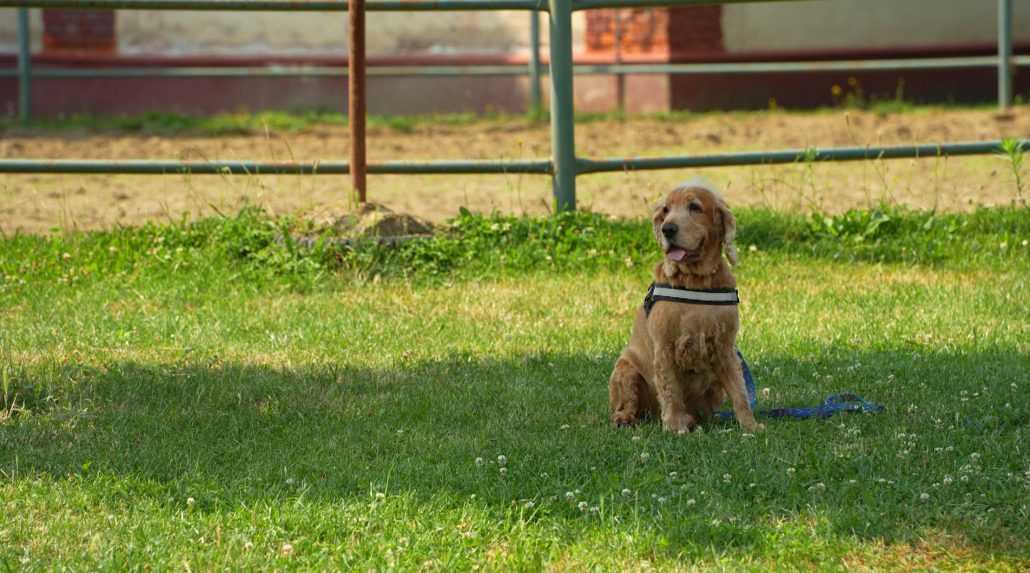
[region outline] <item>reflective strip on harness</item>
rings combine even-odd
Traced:
[[[678,288],[665,284],[651,283],[643,303],[645,314],[649,316],[655,303],[661,301],[666,301],[689,304],[716,305],[736,305],[740,302],[737,290],[732,288],[697,290]]]
[[[655,286],[653,292],[653,296],[657,299],[665,299],[689,302],[709,303],[738,304],[739,300],[738,294],[736,290],[732,290],[723,292],[717,291],[706,291],[679,289]]]

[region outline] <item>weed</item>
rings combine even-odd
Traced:
[[[1001,146],[1003,155],[1008,161],[1009,166],[1013,176],[1013,181],[1015,189],[1015,202],[1018,204],[1026,204],[1023,195],[1023,190],[1022,167],[1025,153],[1030,150],[1024,146],[1022,141],[1018,139],[1009,138],[1002,141]]]

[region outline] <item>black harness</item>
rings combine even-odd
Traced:
[[[713,305],[719,306],[736,305],[740,303],[737,289],[731,288],[693,290],[676,287],[662,283],[652,283],[643,302],[643,307],[648,317],[656,302],[666,301],[690,304]]]

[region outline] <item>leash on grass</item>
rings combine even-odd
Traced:
[[[820,405],[811,407],[789,407],[755,410],[757,401],[755,385],[748,364],[738,349],[737,354],[740,359],[750,405],[756,416],[776,419],[781,418],[807,419],[812,418],[824,419],[840,412],[852,412],[875,413],[883,411],[884,406],[870,402],[856,394],[850,393],[833,394],[825,399]],[[648,317],[656,302],[665,301],[686,304],[719,305],[739,305],[739,297],[737,289],[685,289],[667,284],[651,283],[643,303],[643,307]],[[731,420],[735,418],[733,411],[721,411],[714,414],[718,420]]]
[[[749,403],[756,416],[775,419],[781,418],[807,419],[812,418],[825,419],[841,412],[852,412],[875,413],[886,410],[884,406],[866,400],[857,394],[849,393],[834,394],[828,397],[818,406],[806,407],[787,407],[757,410],[755,407],[757,402],[756,387],[747,362],[738,349],[737,354],[740,359]],[[731,420],[736,419],[732,411],[719,411],[714,414],[717,419],[724,420]]]

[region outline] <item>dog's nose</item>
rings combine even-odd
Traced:
[[[661,230],[662,234],[667,238],[672,238],[678,231],[678,225],[671,223],[667,223],[662,225]]]

